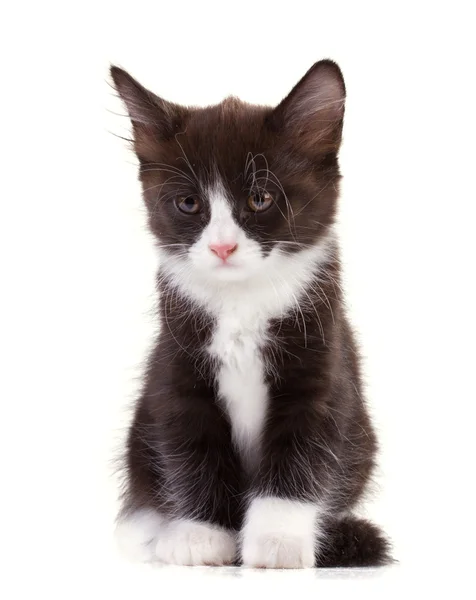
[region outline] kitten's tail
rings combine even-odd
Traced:
[[[393,562],[390,553],[390,543],[378,527],[369,521],[352,516],[346,516],[341,519],[330,522],[326,525],[321,548],[318,553],[316,566],[328,568],[337,567],[362,567],[381,566]]]

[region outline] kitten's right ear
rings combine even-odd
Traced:
[[[268,118],[268,123],[274,130],[285,133],[298,147],[314,156],[337,152],[340,145],[344,113],[345,95],[345,86],[342,74],[337,64],[329,60],[323,60],[314,64],[283,101],[276,107]]]
[[[151,154],[156,155],[157,144],[170,138],[179,131],[186,116],[186,109],[175,104],[166,101],[146,89],[124,70],[116,66],[111,66],[110,73],[114,86],[126,107],[133,126],[135,147],[139,158],[146,160],[154,160]]]

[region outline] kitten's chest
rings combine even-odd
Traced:
[[[261,436],[266,416],[268,401],[268,387],[265,380],[265,367],[263,357],[263,348],[266,344],[267,321],[254,314],[241,314],[235,309],[220,311],[209,349],[209,353],[217,362],[216,379],[219,397],[230,419],[233,441],[239,452],[245,466],[251,469],[258,460]]]

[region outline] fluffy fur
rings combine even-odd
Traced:
[[[375,526],[348,514],[361,496],[373,468],[376,442],[361,391],[357,351],[346,316],[340,285],[340,269],[334,223],[340,175],[337,158],[343,122],[345,89],[339,68],[328,60],[316,64],[276,108],[250,106],[231,97],[216,107],[184,108],[155,96],[116,66],[111,69],[113,80],[130,113],[150,227],[155,236],[162,261],[158,282],[162,331],[151,356],[127,443],[127,485],[117,531],[121,541],[128,537],[140,550],[135,554],[164,562],[190,565],[242,563],[252,567],[293,568],[384,564],[388,559],[387,542]],[[213,249],[218,244],[232,248],[228,258],[219,257]]]
[[[319,552],[319,541],[318,537],[321,530],[321,518],[318,505],[314,503],[296,501],[283,498],[269,497],[257,497],[250,502],[247,512],[242,534],[243,541],[242,548],[242,559],[245,566],[268,568],[309,568],[315,565],[316,556]]]

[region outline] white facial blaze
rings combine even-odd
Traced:
[[[209,199],[210,197],[211,216],[209,224],[203,232],[203,236],[206,237],[210,244],[236,244],[241,236],[242,230],[235,222],[232,215],[231,207],[225,196],[224,192],[220,187],[210,192]]]
[[[233,217],[231,201],[227,196],[226,188],[219,181],[213,188],[209,189],[206,195],[210,205],[210,221],[204,229],[200,237],[189,250],[189,255],[194,271],[197,275],[201,274],[206,280],[211,278],[218,282],[225,282],[242,281],[253,275],[262,264],[263,258],[259,243],[249,238]],[[225,244],[238,247],[228,259],[225,267],[223,261],[211,250],[210,245]]]

